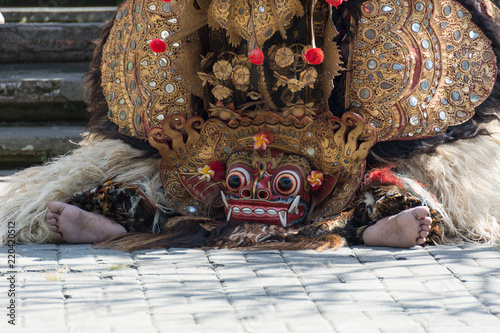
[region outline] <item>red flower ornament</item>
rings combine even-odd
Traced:
[[[165,52],[167,47],[165,42],[159,39],[155,38],[150,42],[150,46],[153,52],[157,53],[161,53]]]
[[[262,64],[264,60],[264,54],[258,47],[250,52],[248,56],[251,63],[258,65]]]

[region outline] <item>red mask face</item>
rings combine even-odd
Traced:
[[[287,155],[268,151],[262,156],[258,153],[241,152],[233,155],[227,163],[226,183],[227,191],[225,203],[225,212],[229,221],[247,221],[281,225],[285,227],[303,221],[310,209],[311,197],[311,188],[307,180],[307,175],[312,171],[306,158],[294,155]]]

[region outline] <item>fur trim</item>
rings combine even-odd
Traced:
[[[381,169],[376,169],[372,171],[366,176],[364,181],[365,185],[366,185],[372,182],[385,183],[390,184],[394,184],[399,186],[403,186],[402,180],[391,170],[394,166],[392,164]]]
[[[336,249],[344,246],[344,240],[340,233],[339,225],[344,225],[344,216],[298,228],[283,228],[282,226],[239,222],[222,223],[209,219],[184,216],[180,216],[169,219],[162,234],[157,235],[134,233],[123,234],[97,245],[102,248],[110,248],[125,251],[134,251],[146,249],[180,247],[195,248],[222,248],[290,250],[313,249],[319,252],[328,248]]]
[[[444,208],[438,209],[443,214],[444,234],[444,241],[451,241],[460,238],[470,241],[482,241],[500,243],[500,124],[498,120],[479,126],[488,130],[492,135],[483,135],[470,139],[439,146],[434,154],[423,154],[407,159],[401,160],[396,163],[398,171],[406,174],[428,185],[428,189],[435,195]]]
[[[150,201],[162,205],[164,198],[159,172],[160,160],[155,158],[146,159],[142,158],[143,152],[132,148],[120,140],[101,139],[94,136],[83,141],[80,148],[67,155],[55,159],[49,163],[42,166],[32,167],[17,173],[8,179],[9,185],[0,203],[0,245],[5,244],[7,233],[7,221],[13,221],[16,225],[16,243],[33,243],[58,242],[45,219],[48,205],[51,201],[60,201],[67,202],[75,193],[92,189],[105,179],[115,177],[114,181],[130,183],[139,186]]]

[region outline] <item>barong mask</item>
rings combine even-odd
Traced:
[[[266,0],[194,0],[182,1],[136,0],[126,2],[120,7],[103,53],[102,70],[102,86],[109,105],[109,116],[123,134],[149,141],[162,155],[161,175],[166,196],[172,207],[182,214],[221,216],[225,213],[228,219],[289,225],[303,221],[306,215],[319,218],[339,213],[350,203],[363,177],[366,156],[377,140],[414,139],[439,135],[449,126],[461,124],[473,116],[472,110],[487,97],[495,81],[496,63],[489,41],[470,20],[470,14],[455,1],[353,1],[360,5],[362,14],[349,53],[345,105],[351,110],[340,118],[332,116],[328,108],[334,78],[344,70],[339,49],[333,39],[339,34],[332,22],[334,15],[346,15],[341,6],[337,9],[324,0],[290,1]],[[279,189],[280,171],[286,172],[294,190]]]
[[[233,154],[227,163],[228,167],[226,181],[228,195],[227,200],[224,194],[225,212],[228,220],[241,221],[264,220],[272,224],[280,224],[286,226],[299,222],[305,218],[310,208],[311,200],[311,190],[307,186],[307,172],[311,170],[306,159],[293,155],[273,154],[269,150],[263,156],[256,152],[252,154],[245,152]]]
[[[280,225],[284,227],[301,222],[305,220],[313,202],[321,202],[333,189],[336,183],[336,176],[324,175],[318,171],[312,171],[306,158],[294,155],[288,155],[266,151],[265,154],[242,152],[233,154],[229,159],[226,179],[227,195],[222,194],[227,221],[254,221]]]

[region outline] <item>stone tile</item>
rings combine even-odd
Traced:
[[[500,325],[500,296],[499,251],[495,247],[487,245],[450,245],[430,247],[415,247],[407,250],[380,248],[356,247],[321,252],[309,251],[259,251],[178,249],[138,251],[131,254],[108,250],[95,249],[88,245],[65,245],[18,246],[18,252],[22,262],[17,275],[18,332],[174,332],[337,332],[472,332],[497,332]],[[8,286],[5,275],[0,275],[0,291]],[[0,332],[10,330],[0,321]],[[49,316],[55,318],[51,323],[45,319]]]

